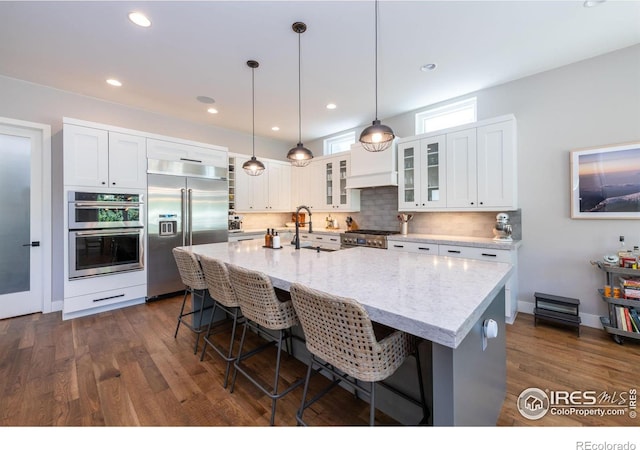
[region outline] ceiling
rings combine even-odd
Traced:
[[[298,140],[298,35],[291,28],[295,21],[305,22],[308,30],[301,35],[301,129],[303,142],[372,122],[375,115],[375,2],[368,1],[158,1],[64,2],[0,1],[0,74],[190,121],[252,133],[251,69],[245,63],[252,58],[261,64],[255,71],[255,134],[293,142]],[[383,1],[379,1],[378,42],[378,116],[382,119],[454,97],[640,43],[640,1],[611,1],[586,9],[581,1]],[[129,11],[143,11],[153,23],[148,29],[135,26],[127,18]],[[118,88],[105,84],[106,78],[118,78],[124,85]],[[437,64],[436,70],[424,72],[419,68],[428,62]],[[215,99],[213,106],[198,102],[198,95]],[[219,109],[218,115],[205,112],[209,106]],[[324,106],[331,101],[338,106],[332,111]]]

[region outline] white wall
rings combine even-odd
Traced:
[[[640,44],[621,50],[471,94],[478,97],[478,120],[510,113],[515,115],[518,125],[518,174],[519,204],[522,216],[522,245],[519,255],[519,302],[533,302],[536,291],[581,299],[581,313],[586,313],[588,322],[598,325],[597,316],[606,314],[606,306],[595,291],[604,283],[604,275],[590,265],[590,261],[617,250],[618,235],[624,235],[629,246],[640,245],[640,220],[578,220],[570,218],[570,187],[569,152],[576,149],[629,142],[640,142]],[[401,137],[414,135],[414,112],[382,120]],[[322,153],[322,139],[306,143],[314,152]],[[532,308],[529,303],[523,305],[523,310]]]
[[[237,132],[209,125],[193,123],[88,97],[10,78],[0,76],[0,116],[51,125],[52,134],[52,237],[53,266],[52,281],[52,301],[57,302],[63,299],[63,232],[64,203],[62,197],[63,176],[62,147],[62,118],[67,117],[169,136],[227,147],[230,152],[251,154],[252,135]],[[286,154],[290,147],[290,143],[256,137],[256,153],[258,157],[286,160]]]

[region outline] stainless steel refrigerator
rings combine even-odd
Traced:
[[[148,160],[147,230],[148,239],[147,262],[147,301],[185,290],[172,253],[174,247],[209,243],[226,242],[228,238],[228,192],[227,167],[215,167],[185,162]]]

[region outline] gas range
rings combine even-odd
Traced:
[[[341,247],[345,248],[358,246],[376,248],[387,249],[387,238],[389,235],[400,234],[396,231],[374,230],[360,229],[358,230],[353,230],[344,232],[340,234]]]

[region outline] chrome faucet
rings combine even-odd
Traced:
[[[291,244],[295,246],[295,250],[300,249],[299,230],[300,225],[304,226],[308,224],[309,226],[309,233],[313,233],[312,227],[311,216],[312,214],[309,207],[303,205],[297,207],[296,211],[295,220],[295,234]],[[299,223],[299,212],[303,209],[307,211],[309,217],[308,222],[304,223]]]

